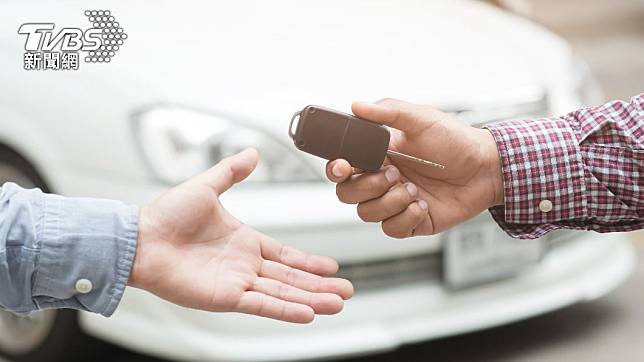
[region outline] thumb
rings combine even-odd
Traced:
[[[226,158],[222,160],[214,166],[197,177],[198,180],[207,184],[214,188],[218,194],[222,194],[235,184],[247,178],[255,168],[259,160],[258,152],[253,148],[248,148],[241,152]]]
[[[364,102],[356,102],[352,104],[352,110],[355,115],[361,118],[397,129],[404,132],[408,132],[412,133],[420,131],[426,126],[427,122],[418,116],[416,110],[417,106],[400,100],[387,98],[374,103]]]

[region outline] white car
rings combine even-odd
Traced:
[[[477,1],[328,0],[321,2],[281,1],[246,1],[208,2],[185,1],[52,2],[11,1],[0,4],[0,178],[62,194],[112,198],[142,205],[163,190],[218,161],[222,157],[251,145],[258,149],[263,159],[251,180],[226,193],[222,201],[234,216],[283,242],[308,251],[340,259],[342,275],[354,281],[357,291],[339,316],[319,317],[310,325],[295,325],[238,314],[215,314],[182,309],[139,290],[128,289],[116,313],[109,319],[87,313],[46,311],[25,319],[0,311],[0,354],[21,361],[64,361],[79,353],[79,335],[90,335],[137,352],[182,361],[243,361],[328,359],[387,351],[409,343],[482,329],[523,319],[601,296],[620,284],[634,267],[634,253],[622,235],[556,231],[537,241],[509,240],[485,212],[473,221],[440,235],[399,240],[387,238],[376,224],[361,223],[353,207],[337,202],[333,185],[325,181],[323,161],[297,151],[286,134],[291,114],[311,103],[346,111],[352,101],[393,97],[432,105],[456,113],[463,121],[479,124],[501,119],[563,114],[584,105],[601,101],[595,81],[563,40],[531,22]],[[88,27],[84,10],[108,8],[129,35],[109,64],[83,63],[77,71],[24,71],[25,36],[16,31],[25,22],[55,22],[57,27]]]

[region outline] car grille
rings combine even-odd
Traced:
[[[443,264],[443,251],[435,251],[435,252],[390,259],[379,260],[360,263],[350,263],[342,264],[337,276],[351,280],[356,290],[362,291],[389,288],[417,282],[433,282],[444,283]],[[542,239],[548,249],[553,249],[584,236],[584,231],[558,230],[550,233]]]
[[[434,252],[392,259],[380,260],[361,263],[352,263],[342,264],[338,276],[352,281],[356,290],[363,290],[385,288],[422,281],[429,281],[434,280],[440,282],[442,275],[442,252]]]

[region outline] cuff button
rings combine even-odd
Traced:
[[[76,282],[75,287],[77,292],[82,294],[86,294],[91,292],[93,288],[93,285],[91,281],[87,279],[80,279]]]
[[[553,208],[553,203],[549,200],[542,200],[539,204],[539,208],[542,212],[546,213],[551,211]]]

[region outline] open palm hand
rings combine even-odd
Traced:
[[[219,201],[219,196],[234,184],[243,180],[253,171],[258,159],[257,151],[247,150],[220,162],[209,170],[168,191],[141,210],[137,253],[129,285],[147,290],[166,300],[186,307],[217,312],[239,312],[299,323],[311,322],[316,314],[336,314],[343,308],[343,300],[352,296],[353,288],[348,280],[327,277],[337,271],[339,264],[330,258],[310,255],[281,244],[243,224],[227,212]]]

